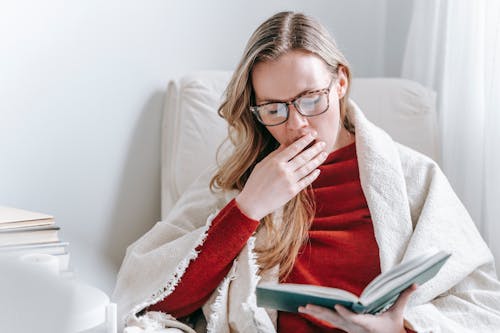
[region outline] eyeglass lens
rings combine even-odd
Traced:
[[[303,96],[292,102],[297,111],[304,116],[313,116],[325,112],[328,107],[328,99],[326,93],[322,92],[317,94]],[[273,103],[271,104],[264,105],[258,108],[258,112],[261,122],[266,125],[270,125],[282,123],[288,118],[289,106],[287,103]]]

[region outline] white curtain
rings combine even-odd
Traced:
[[[438,94],[438,108],[441,149],[441,165],[458,195],[464,203],[496,258],[497,271],[500,272],[500,0],[415,0],[403,65],[402,77],[415,80],[435,90]]]

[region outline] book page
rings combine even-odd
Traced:
[[[360,297],[360,302],[365,305],[369,304],[378,299],[388,294],[397,289],[399,293],[403,289],[409,286],[410,282],[424,283],[431,278],[435,276],[441,267],[451,254],[441,251],[440,251],[431,256],[425,256],[412,259],[395,267],[391,270],[382,278],[377,281],[373,280],[365,289]]]
[[[369,293],[371,289],[372,290],[380,288],[381,286],[398,277],[409,272],[410,271],[423,264],[423,263],[430,258],[427,256],[423,256],[421,257],[413,258],[407,261],[401,263],[395,266],[388,271],[379,275],[366,286],[363,294]]]

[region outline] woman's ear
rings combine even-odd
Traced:
[[[339,99],[343,98],[347,90],[349,82],[348,83],[347,75],[345,67],[341,66],[340,66],[338,70],[338,76],[336,84],[337,94]]]

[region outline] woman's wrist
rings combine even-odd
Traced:
[[[251,219],[258,221],[259,221],[265,216],[261,216],[259,213],[252,204],[249,204],[245,197],[241,192],[235,199],[236,204],[242,213]]]

